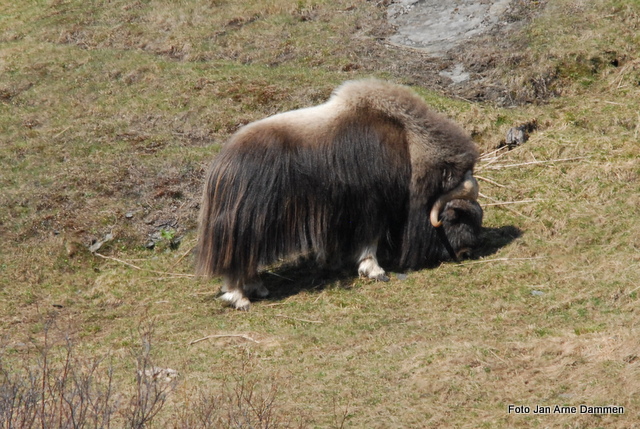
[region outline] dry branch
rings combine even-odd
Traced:
[[[59,137],[71,128],[71,126],[68,126],[54,136],[53,139],[57,139]]]
[[[459,264],[464,266],[466,265],[486,263],[495,262],[503,262],[520,261],[533,260],[544,259],[549,258],[546,256],[541,256],[537,257],[533,257],[513,258],[509,258],[507,257],[491,259],[485,259],[473,261],[466,261]]]
[[[490,156],[495,154],[501,151],[505,151],[507,148],[507,146],[503,146],[490,152],[484,153],[480,155],[480,160],[484,160],[489,158]]]
[[[499,160],[504,156],[508,154],[512,153],[518,149],[518,148],[500,153],[498,153],[500,150],[508,148],[505,146],[497,150],[481,156],[480,159],[481,162],[486,163],[483,165],[479,165],[478,169],[484,168],[489,165]],[[497,154],[492,157],[489,156],[495,154]]]
[[[528,199],[526,200],[513,201],[499,202],[495,202],[491,203],[483,204],[483,206],[501,206],[515,204],[520,204],[536,202],[543,201],[542,199]]]
[[[286,277],[271,271],[265,271],[266,273],[289,281],[294,282],[294,280],[290,278]]]
[[[506,186],[496,182],[491,179],[486,178],[482,176],[476,175],[474,175],[475,178],[486,182],[501,188],[506,188]]]
[[[103,255],[97,252],[93,252],[94,255],[107,260],[111,260],[125,265],[131,268],[141,271],[172,277],[191,278],[195,277],[195,275],[191,274],[174,273],[152,270],[143,268],[135,265],[126,261],[113,257]]]
[[[257,343],[258,345],[260,342],[244,334],[218,334],[216,335],[211,335],[194,340],[193,340],[188,344],[191,345],[210,339],[217,338],[225,338],[229,337],[233,338],[235,337],[240,338]]]
[[[310,320],[297,318],[284,315],[280,314],[277,314],[274,316],[279,317],[294,320],[302,322],[309,323],[321,324],[323,323],[322,321]]]
[[[510,164],[502,165],[498,165],[489,167],[488,165],[484,166],[480,166],[479,169],[488,168],[493,170],[497,170],[507,168],[517,167],[524,166],[541,164],[557,162],[566,162],[588,158],[590,157],[575,157],[571,158],[567,158],[546,160],[525,162],[523,163]]]
[[[506,206],[499,201],[493,198],[488,196],[481,193],[479,193],[480,196],[487,199],[492,200],[497,206],[505,209],[506,210],[510,211],[515,214],[529,220],[535,220],[530,217],[518,211]]]
[[[196,245],[193,245],[171,266],[171,269],[175,268],[184,258],[194,250],[195,246]]]

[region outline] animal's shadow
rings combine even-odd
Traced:
[[[304,291],[321,291],[328,287],[333,286],[348,288],[356,277],[355,272],[358,268],[354,265],[348,264],[338,269],[329,268],[320,264],[312,256],[306,257],[302,256],[294,260],[288,261],[261,273],[261,279],[264,285],[269,291],[268,301],[279,301],[291,296],[296,295]]]
[[[505,247],[523,235],[523,231],[514,226],[505,226],[497,228],[482,228],[479,238],[481,245],[471,253],[471,259],[477,259],[490,256],[498,252],[501,248]]]
[[[328,287],[339,287],[348,288],[356,278],[357,264],[347,264],[339,269],[330,269],[317,263],[314,257],[300,257],[295,260],[285,262],[261,273],[261,279],[264,285],[270,291],[267,301],[279,301],[291,296],[296,295],[304,291],[321,291]],[[513,226],[505,226],[497,228],[482,228],[480,235],[480,246],[472,251],[465,260],[473,260],[487,257],[496,253],[502,248],[508,245],[524,233],[518,228]],[[397,268],[383,262],[381,266],[393,272],[398,272]],[[392,279],[397,276],[391,275]]]

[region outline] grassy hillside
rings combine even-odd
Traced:
[[[0,402],[0,422],[11,408],[33,416],[38,427],[49,409],[57,422],[81,408],[72,398],[104,398],[95,414],[112,415],[111,427],[142,427],[139,410],[148,411],[147,427],[241,427],[250,420],[256,427],[571,427],[635,427],[640,415],[639,301],[640,287],[640,3],[636,0],[558,0],[534,9],[538,14],[513,33],[446,61],[481,64],[481,93],[500,92],[502,103],[474,102],[436,78],[441,64],[416,52],[386,45],[385,2],[302,0],[239,1],[211,0],[154,1],[0,0],[0,363],[1,391],[23,398],[23,404]],[[434,108],[451,116],[472,133],[484,155],[477,169],[485,211],[486,249],[479,259],[393,277],[387,284],[292,267],[263,276],[274,292],[272,299],[255,303],[249,313],[227,310],[215,299],[220,281],[205,282],[191,276],[201,181],[205,170],[225,139],[241,125],[273,113],[323,102],[341,81],[371,75],[414,86]],[[534,406],[624,406],[624,414],[533,414]],[[510,127],[535,120],[538,126],[527,143],[512,150],[496,149]],[[170,383],[136,372],[153,365],[179,372]],[[507,413],[509,404],[530,406],[529,414]]]

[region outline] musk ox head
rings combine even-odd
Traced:
[[[462,199],[455,199],[446,203],[440,217],[440,222],[444,237],[440,240],[447,240],[453,251],[453,256],[446,248],[446,243],[443,242],[444,250],[440,258],[442,261],[449,260],[462,259],[469,256],[473,250],[479,246],[479,237],[481,230],[483,215],[483,211],[477,201]]]
[[[432,207],[429,216],[432,226],[437,229],[440,244],[445,248],[447,255],[441,255],[440,260],[452,259],[456,261],[462,257],[470,254],[473,249],[478,246],[478,238],[480,233],[483,215],[483,211],[477,202],[478,194],[478,184],[471,171],[467,171],[462,182],[453,189],[438,198]]]
[[[468,134],[447,118],[431,110],[420,97],[408,88],[376,80],[345,82],[325,104],[279,114],[247,125],[233,135],[213,161],[204,187],[197,254],[197,272],[203,276],[224,276],[223,299],[239,309],[248,309],[251,296],[265,297],[268,292],[260,282],[259,269],[293,255],[314,254],[321,260],[344,260],[356,265],[360,276],[384,281],[389,279],[376,258],[380,248],[401,269],[420,268],[458,257],[477,245],[483,213],[477,202],[478,185],[472,174],[478,153]]]

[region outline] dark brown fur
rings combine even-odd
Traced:
[[[419,97],[406,88],[374,80],[348,82],[336,91],[329,102],[318,107],[275,116],[249,125],[231,137],[212,164],[204,189],[197,254],[197,272],[204,276],[222,275],[227,277],[231,289],[256,280],[260,267],[294,254],[315,253],[323,257],[343,255],[351,258],[365,246],[377,242],[400,268],[418,268],[449,258],[429,221],[428,213],[435,200],[460,183],[466,171],[472,170],[477,157],[475,146],[467,135],[451,121],[431,111]],[[443,213],[444,227],[456,251],[474,244],[483,214],[477,203],[456,200],[448,204]]]

